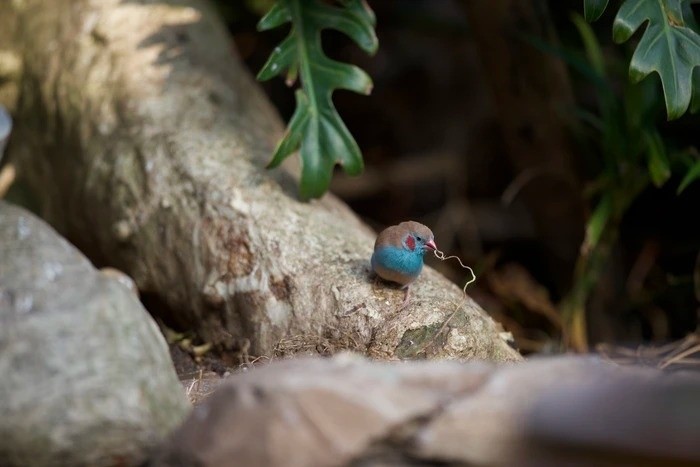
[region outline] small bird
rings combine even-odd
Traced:
[[[388,227],[379,234],[375,242],[374,250],[371,260],[372,270],[382,279],[399,284],[406,291],[401,309],[405,308],[409,302],[410,285],[419,275],[423,266],[423,256],[428,249],[433,251],[437,249],[432,231],[424,225],[414,221],[406,221],[394,226]]]

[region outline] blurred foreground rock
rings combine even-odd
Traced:
[[[189,409],[169,357],[167,346],[157,327],[130,290],[116,280],[99,273],[79,252],[44,223],[29,213],[0,201],[0,466],[83,465],[132,465],[142,459],[148,449],[160,440],[182,421]]]
[[[686,373],[663,373],[653,369],[618,366],[592,357],[563,357],[496,366],[484,363],[431,362],[373,363],[352,355],[340,355],[331,359],[304,359],[275,363],[232,376],[212,397],[197,408],[152,462],[152,466],[265,466],[492,465],[525,466],[572,465],[589,466],[602,465],[698,465],[700,461],[700,377]]]

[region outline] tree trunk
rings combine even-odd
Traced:
[[[15,130],[10,155],[43,204],[42,215],[99,264],[117,267],[132,276],[145,296],[162,305],[169,322],[195,330],[202,339],[226,350],[249,345],[251,355],[356,349],[378,358],[416,357],[481,358],[516,361],[521,357],[507,345],[499,328],[473,301],[463,298],[460,289],[429,268],[413,288],[413,305],[397,313],[403,292],[370,280],[367,267],[375,235],[342,203],[331,195],[306,204],[297,199],[297,177],[287,168],[269,171],[264,168],[283,129],[277,115],[232,49],[229,36],[213,11],[200,0],[100,0],[29,0],[0,5],[0,31],[8,8],[14,8],[18,22],[15,44],[24,66]]]

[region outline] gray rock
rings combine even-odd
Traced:
[[[386,363],[371,362],[355,356],[341,356],[330,359],[304,359],[275,363],[231,376],[207,401],[196,407],[190,417],[151,461],[151,466],[183,466],[214,467],[235,465],[268,466],[414,466],[418,465],[539,466],[700,465],[700,378],[696,375],[666,374],[654,369],[623,367],[592,357],[562,357],[532,360],[516,364],[461,363],[453,361]]]
[[[179,424],[190,410],[170,360],[166,343],[154,322],[142,307],[133,292],[116,280],[98,272],[85,257],[41,220],[21,209],[0,201],[0,415],[0,465],[42,466],[47,465],[131,465],[141,461],[147,450]]]

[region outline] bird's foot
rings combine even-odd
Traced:
[[[401,305],[397,311],[402,311],[408,307],[411,303],[410,290],[410,286],[407,286],[404,290],[404,297],[403,301]]]

